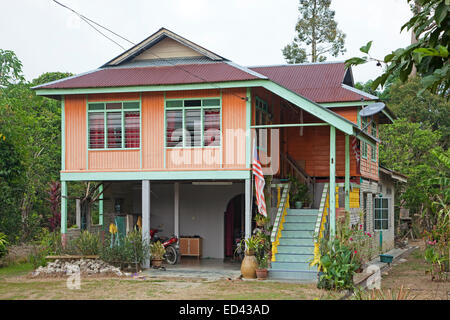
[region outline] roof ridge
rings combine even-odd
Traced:
[[[253,68],[272,67],[281,67],[300,66],[316,65],[335,64],[343,64],[346,62],[344,61],[325,61],[323,62],[310,62],[306,63],[288,64],[281,64],[267,65],[247,66],[247,68]]]

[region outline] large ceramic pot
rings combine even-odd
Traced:
[[[151,265],[156,268],[160,268],[162,265],[163,260],[161,259],[151,259]]]
[[[242,262],[241,267],[241,273],[243,277],[243,278],[250,279],[255,279],[256,277],[256,270],[258,266],[256,258],[254,255],[250,255],[246,254]]]

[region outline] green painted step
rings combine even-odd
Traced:
[[[275,270],[269,269],[268,278],[271,279],[293,280],[303,281],[308,282],[317,282],[317,271],[303,271],[281,270]]]
[[[317,215],[289,215],[289,214],[285,216],[285,222],[304,223],[315,223],[317,219]]]
[[[302,230],[313,231],[315,228],[315,223],[313,222],[285,222],[283,225],[283,230]]]
[[[296,209],[288,208],[287,210],[287,214],[295,214],[306,215],[310,214],[317,215],[319,211],[318,209]]]
[[[276,256],[276,261],[274,262],[307,262],[309,263],[314,256],[313,254],[294,254],[288,253],[290,254],[277,253]]]
[[[274,261],[276,262],[271,262],[271,270],[283,270],[304,271],[316,271],[317,273],[317,267],[310,267],[310,263],[308,262],[282,262]]]
[[[298,246],[305,245],[310,245],[310,246],[314,245],[314,243],[313,238],[287,238],[282,236],[279,241],[280,241],[280,245],[300,245]]]
[[[310,230],[312,231],[293,230],[282,230],[281,237],[282,238],[313,238],[313,235],[314,231]]]
[[[313,254],[314,252],[314,246],[312,245],[308,246],[294,245],[279,245],[277,248],[278,254],[286,253],[299,254]]]

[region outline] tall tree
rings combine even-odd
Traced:
[[[337,28],[337,23],[334,19],[335,15],[334,11],[330,9],[331,0],[300,0],[299,10],[300,15],[295,28],[298,33],[293,42],[284,47],[282,51],[285,58],[288,63],[299,63],[306,62],[310,56],[310,62],[321,62],[327,60],[326,53],[335,57],[345,52],[344,44],[346,35]],[[310,47],[310,54],[304,46]]]
[[[450,0],[407,0],[411,5],[413,17],[402,26],[401,30],[410,30],[414,33],[412,43],[408,46],[404,48],[399,48],[381,59],[370,56],[369,51],[373,41],[368,42],[365,46],[361,47],[360,51],[367,55],[360,57],[355,57],[351,58],[346,61],[347,66],[363,64],[372,61],[376,61],[377,65],[385,64],[386,68],[383,74],[374,80],[372,88],[376,89],[379,85],[383,86],[391,75],[398,74],[401,81],[406,82],[414,67],[421,78],[421,83],[422,87],[419,94],[427,90],[449,98],[450,80],[450,65],[449,54],[450,32]]]

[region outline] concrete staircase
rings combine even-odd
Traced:
[[[271,267],[269,270],[269,278],[274,279],[284,279],[304,281],[312,281],[317,280],[317,271],[316,267],[310,267],[308,260],[312,259],[314,255],[314,231],[319,209],[287,209],[287,211],[275,257],[275,261],[271,261]]]

